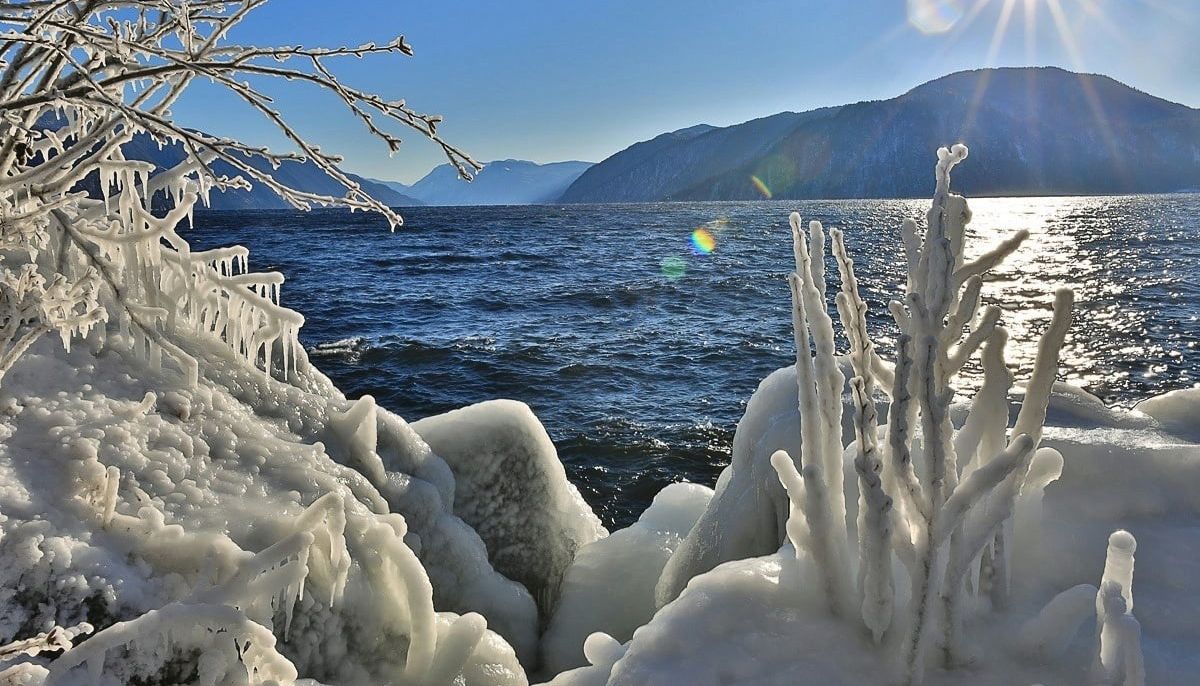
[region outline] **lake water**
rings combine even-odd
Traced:
[[[792,210],[845,231],[881,349],[887,354],[895,332],[884,306],[902,285],[897,230],[903,217],[923,218],[927,199],[407,209],[405,226],[392,234],[378,217],[340,212],[198,212],[196,228],[185,234],[196,249],[241,242],[251,248],[251,270],[279,269],[287,276],[281,301],[308,318],[301,337],[316,364],[351,397],[371,393],[384,406],[411,420],[496,397],[528,402],[546,426],[572,479],[608,525],[630,523],[663,485],[683,479],[711,485],[727,460],[736,422],[761,378],[794,360],[786,273],[792,269],[787,214]],[[1032,231],[1029,241],[985,284],[985,300],[1003,306],[1016,373],[1027,372],[1057,285],[1076,289],[1077,312],[1063,357],[1062,378],[1078,383],[1111,404],[1129,405],[1157,393],[1194,385],[1200,376],[1200,195],[972,200],[969,253],[977,253],[1021,227]]]

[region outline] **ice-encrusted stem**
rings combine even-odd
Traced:
[[[799,404],[801,418],[802,474],[805,486],[805,510],[814,544],[822,553],[815,557],[829,592],[830,609],[836,614],[846,614],[850,599],[845,499],[842,485],[841,396],[844,379],[836,363],[832,322],[825,307],[823,265],[818,265],[823,255],[810,253],[810,245],[823,250],[823,231],[817,222],[811,224],[812,238],[805,235],[797,212],[788,217],[792,233],[796,270],[789,277],[793,303],[793,319]]]
[[[93,683],[98,683],[110,654],[123,650],[127,663],[145,669],[159,669],[170,659],[171,651],[181,648],[197,651],[202,656],[197,663],[197,683],[290,684],[299,676],[293,664],[276,650],[276,639],[270,630],[252,621],[238,609],[222,605],[175,603],[146,613],[134,619],[112,625],[65,653],[51,664],[45,684],[51,686],[79,683],[75,670],[82,668],[89,672]]]
[[[1114,683],[1124,651],[1120,648],[1124,633],[1120,624],[1120,617],[1133,611],[1132,588],[1136,547],[1136,540],[1128,531],[1120,530],[1110,535],[1107,548],[1106,559],[1099,592],[1096,598],[1096,609],[1098,638],[1097,682],[1103,684]]]
[[[49,652],[70,650],[75,639],[91,634],[94,630],[93,626],[86,621],[70,627],[64,627],[56,626],[49,630],[32,637],[0,646],[0,663],[17,659],[24,656],[30,657]]]
[[[875,436],[876,416],[874,405],[862,377],[855,377],[851,382],[855,407],[858,448],[855,463],[860,490],[859,529],[861,617],[878,645],[891,623],[894,610],[894,594],[891,559],[892,523],[892,500],[883,489]]]
[[[851,345],[850,360],[856,376],[851,380],[851,396],[853,401],[856,448],[854,465],[858,480],[860,504],[858,521],[860,613],[877,644],[891,624],[894,608],[894,595],[891,552],[893,529],[892,517],[893,501],[886,493],[882,482],[883,468],[878,449],[878,421],[874,398],[875,381],[874,348],[867,326],[867,305],[860,295],[853,261],[846,250],[843,233],[835,228],[831,233],[833,254],[837,262],[841,283],[841,290],[836,299],[841,322]]]
[[[802,290],[812,343],[821,422],[820,426],[821,450],[818,454],[829,494],[829,509],[832,533],[836,540],[846,541],[846,510],[843,486],[842,444],[841,440],[842,396],[845,380],[837,363],[833,323],[826,306],[824,267],[824,230],[819,221],[809,222],[809,241],[812,251],[806,247],[798,216],[794,212],[790,221],[798,255],[797,272],[802,276]],[[836,570],[849,570],[843,549],[834,563]]]
[[[925,650],[939,623],[945,621],[934,607],[934,599],[942,593],[944,581],[939,572],[947,551],[936,539],[943,507],[958,479],[957,460],[951,440],[953,431],[949,413],[954,391],[949,383],[946,321],[959,299],[953,271],[961,265],[965,227],[970,215],[962,198],[949,193],[950,170],[968,154],[965,146],[957,145],[950,149],[940,149],[935,173],[936,185],[933,203],[927,215],[928,224],[917,262],[917,272],[913,275],[914,291],[909,293],[914,370],[924,453],[925,490],[928,513],[918,549],[918,566],[914,578],[908,637],[904,644],[905,684],[916,684],[923,680]],[[951,662],[954,642],[948,635],[945,640],[946,662]],[[953,592],[949,595],[953,604],[958,594]]]
[[[1051,321],[1040,340],[1032,374],[1027,385],[1024,399],[1012,430],[1014,435],[1023,434],[1030,435],[1036,446],[1040,441],[1052,388],[1058,368],[1059,356],[1072,320],[1074,293],[1070,289],[1063,288],[1056,290]]]
[[[811,547],[813,543],[805,511],[804,479],[797,470],[792,458],[786,451],[780,450],[772,454],[770,461],[789,499],[789,515],[786,525],[786,532],[798,558],[801,551]]]
[[[909,521],[929,518],[929,511],[925,494],[912,462],[912,425],[916,417],[916,408],[910,388],[913,368],[911,355],[912,341],[910,334],[902,333],[896,343],[897,357],[892,395],[892,405],[889,412],[887,437],[890,473]]]
[[[1040,441],[1061,351],[1072,318],[1074,295],[1070,289],[1059,289],[1055,294],[1051,322],[1039,341],[1033,372],[1026,388],[1025,396],[1012,430],[1013,435],[1026,434],[1034,441],[1035,448]],[[999,607],[1007,606],[1010,583],[1009,559],[1011,555],[1011,516],[1014,505],[1004,503],[998,509],[1007,513],[1005,517],[994,523],[994,536],[996,552],[993,558],[993,573],[991,587],[992,603]],[[1011,485],[1015,488],[1014,499],[1021,489],[1026,475],[1023,473],[1012,477],[1021,481]]]

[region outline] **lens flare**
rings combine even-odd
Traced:
[[[705,228],[698,228],[692,232],[690,240],[694,251],[698,254],[710,254],[716,249],[716,239],[712,233]]]
[[[908,0],[907,4],[908,22],[922,32],[928,34],[940,34],[951,30],[964,15],[961,3],[957,0]]]
[[[750,181],[758,192],[766,199],[772,199],[772,192],[768,186],[758,177],[755,175],[750,175]]]
[[[660,271],[665,278],[672,281],[677,280],[683,277],[687,268],[684,260],[676,256],[670,256],[662,259],[660,263]]]

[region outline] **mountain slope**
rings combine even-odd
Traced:
[[[409,185],[396,181],[391,181],[368,177],[364,177],[367,181],[384,186],[400,194],[410,198],[415,202],[420,202],[408,195],[410,187]]]
[[[593,164],[589,162],[572,161],[542,164],[518,160],[503,160],[487,163],[471,183],[458,179],[457,171],[449,164],[438,166],[419,181],[407,188],[406,193],[428,205],[512,205],[556,202],[565,189]]]
[[[1080,74],[1050,67],[989,69],[955,73],[930,82],[890,100],[865,102],[796,115],[788,113],[659,143],[651,155],[633,156],[640,149],[662,139],[637,144],[597,164],[568,189],[563,199],[573,202],[746,199],[764,197],[750,177],[759,178],[775,198],[923,197],[931,188],[928,160],[938,146],[961,141],[970,145],[973,161],[956,172],[956,188],[971,195],[995,195],[1164,192],[1196,187],[1200,174],[1200,110],[1153,97],[1104,76]],[[763,124],[773,120],[778,125],[769,130]]]

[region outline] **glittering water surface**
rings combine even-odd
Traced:
[[[201,213],[188,237],[197,248],[241,242],[251,248],[251,269],[278,269],[287,276],[282,302],[307,316],[302,337],[314,360],[351,398],[369,392],[384,406],[412,420],[490,398],[511,397],[530,404],[551,433],[570,476],[608,524],[631,522],[663,484],[684,479],[710,484],[727,461],[734,427],[759,380],[794,359],[786,274],[792,267],[787,215],[791,209],[845,231],[881,349],[888,353],[895,333],[884,306],[902,284],[897,228],[904,217],[922,218],[929,201],[828,201],[408,209],[406,226],[392,234],[378,217],[332,211]],[[1194,385],[1200,372],[1195,351],[1200,335],[1200,195],[1134,197],[974,199],[968,254],[977,254],[1021,227],[1032,232],[1029,241],[984,285],[985,300],[1002,306],[1018,377],[1031,366],[1038,335],[1048,321],[1053,288],[1070,285],[1077,293],[1077,311],[1064,354],[1063,376],[1112,403],[1126,405],[1167,390]]]

